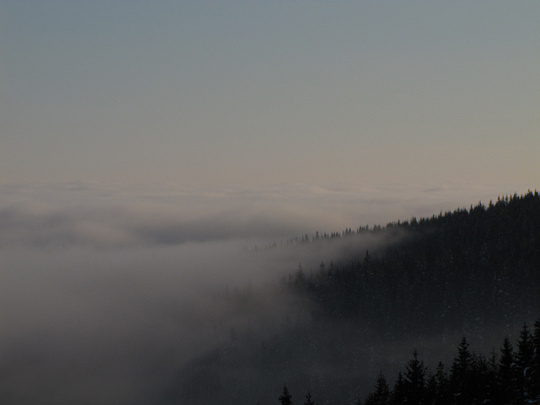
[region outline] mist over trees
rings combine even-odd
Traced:
[[[308,320],[303,322],[294,319],[294,307],[283,317],[286,327],[282,334],[251,341],[248,334],[192,363],[189,368],[182,371],[183,388],[176,391],[178,398],[201,404],[220,397],[223,403],[234,403],[243,398],[254,403],[276,403],[276,386],[287,380],[288,391],[281,401],[288,401],[287,395],[301,399],[309,392],[309,401],[322,404],[350,404],[366,399],[366,404],[423,403],[479,403],[495,397],[491,403],[525,403],[516,401],[533,401],[535,391],[529,388],[534,369],[530,352],[531,342],[539,336],[522,329],[515,351],[507,338],[499,354],[479,355],[496,347],[496,336],[513,333],[513,328],[526,322],[534,323],[540,309],[540,272],[538,266],[540,255],[540,197],[537,191],[501,198],[496,201],[423,218],[368,228],[348,229],[340,233],[307,235],[292,241],[292,245],[321,247],[332,241],[368,235],[387,241],[366,250],[364,244],[355,251],[348,249],[315,267],[300,264],[282,282],[283,287],[298,298],[298,303],[309,312]],[[203,392],[194,392],[192,387],[206,378],[215,384]],[[464,336],[452,361],[454,346],[459,336]],[[478,352],[470,351],[469,340],[474,340]],[[507,378],[512,382],[512,392],[506,392]],[[416,347],[412,359],[407,360],[411,347]],[[425,364],[418,353],[427,353]]]
[[[388,224],[385,228],[359,229],[360,233],[405,235],[402,241],[374,252],[366,250],[362,260],[341,258],[306,274],[301,268],[288,282],[289,287],[305,295],[317,303],[317,316],[329,316],[333,318],[350,318],[388,334],[399,335],[414,335],[419,328],[425,333],[439,333],[451,330],[481,329],[485,325],[501,324],[518,319],[534,319],[540,306],[540,272],[537,267],[540,260],[540,198],[537,192],[520,196],[505,197],[487,206],[480,204],[431,217]],[[350,230],[343,233],[346,238]]]
[[[185,220],[174,221],[176,210],[154,224],[152,211],[141,216],[142,208],[124,217],[107,205],[97,209],[45,211],[6,209],[2,211],[0,300],[3,308],[0,341],[0,401],[14,405],[90,403],[98,405],[175,404],[278,404],[285,384],[292,404],[355,404],[360,400],[380,401],[404,399],[429,403],[460,391],[460,398],[484,398],[509,378],[518,389],[496,391],[499,398],[534,401],[533,367],[528,366],[538,338],[535,323],[539,316],[540,197],[536,191],[427,217],[394,222],[382,226],[347,228],[341,232],[318,232],[252,250],[260,238],[237,239],[245,230],[221,240],[200,240],[183,227]],[[214,234],[226,233],[226,225],[202,221],[222,230]],[[258,224],[254,235],[264,234],[264,226]],[[532,327],[526,333],[522,328],[525,322]]]

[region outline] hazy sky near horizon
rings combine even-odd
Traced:
[[[95,181],[121,183],[173,183],[179,185],[223,186],[229,184],[247,187],[277,184],[364,184],[436,185],[451,183],[500,185],[518,184],[532,189],[540,187],[540,74],[540,3],[532,1],[512,2],[304,2],[130,2],[0,1],[0,183]]]

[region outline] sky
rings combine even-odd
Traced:
[[[230,185],[252,188],[281,184],[333,185],[344,184],[439,186],[451,183],[500,186],[501,193],[514,185],[517,192],[538,187],[540,175],[537,153],[540,148],[540,28],[538,24],[539,2],[314,2],[130,2],[0,1],[0,184],[75,181],[126,184],[139,183],[215,187]]]

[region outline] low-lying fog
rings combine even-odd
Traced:
[[[348,249],[363,251],[378,241],[358,239],[299,249],[285,246],[274,249],[253,249],[319,231],[328,233],[418,216],[426,216],[496,197],[505,190],[453,187],[404,189],[400,187],[383,188],[342,186],[329,188],[292,185],[255,190],[239,188],[206,189],[140,185],[127,187],[82,183],[0,186],[0,402],[12,404],[143,404],[176,401],[175,384],[187,384],[182,374],[190,365],[249,330],[250,339],[278,338],[289,321],[300,326],[310,310],[278,288],[282,277],[295,272],[300,262],[307,271],[320,263],[338,259]]]

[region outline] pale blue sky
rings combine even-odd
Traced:
[[[437,185],[450,183],[502,185],[514,184],[530,188],[540,188],[540,1],[418,2],[265,2],[0,1],[0,183],[79,181],[255,186],[289,183],[320,184],[348,183]]]

